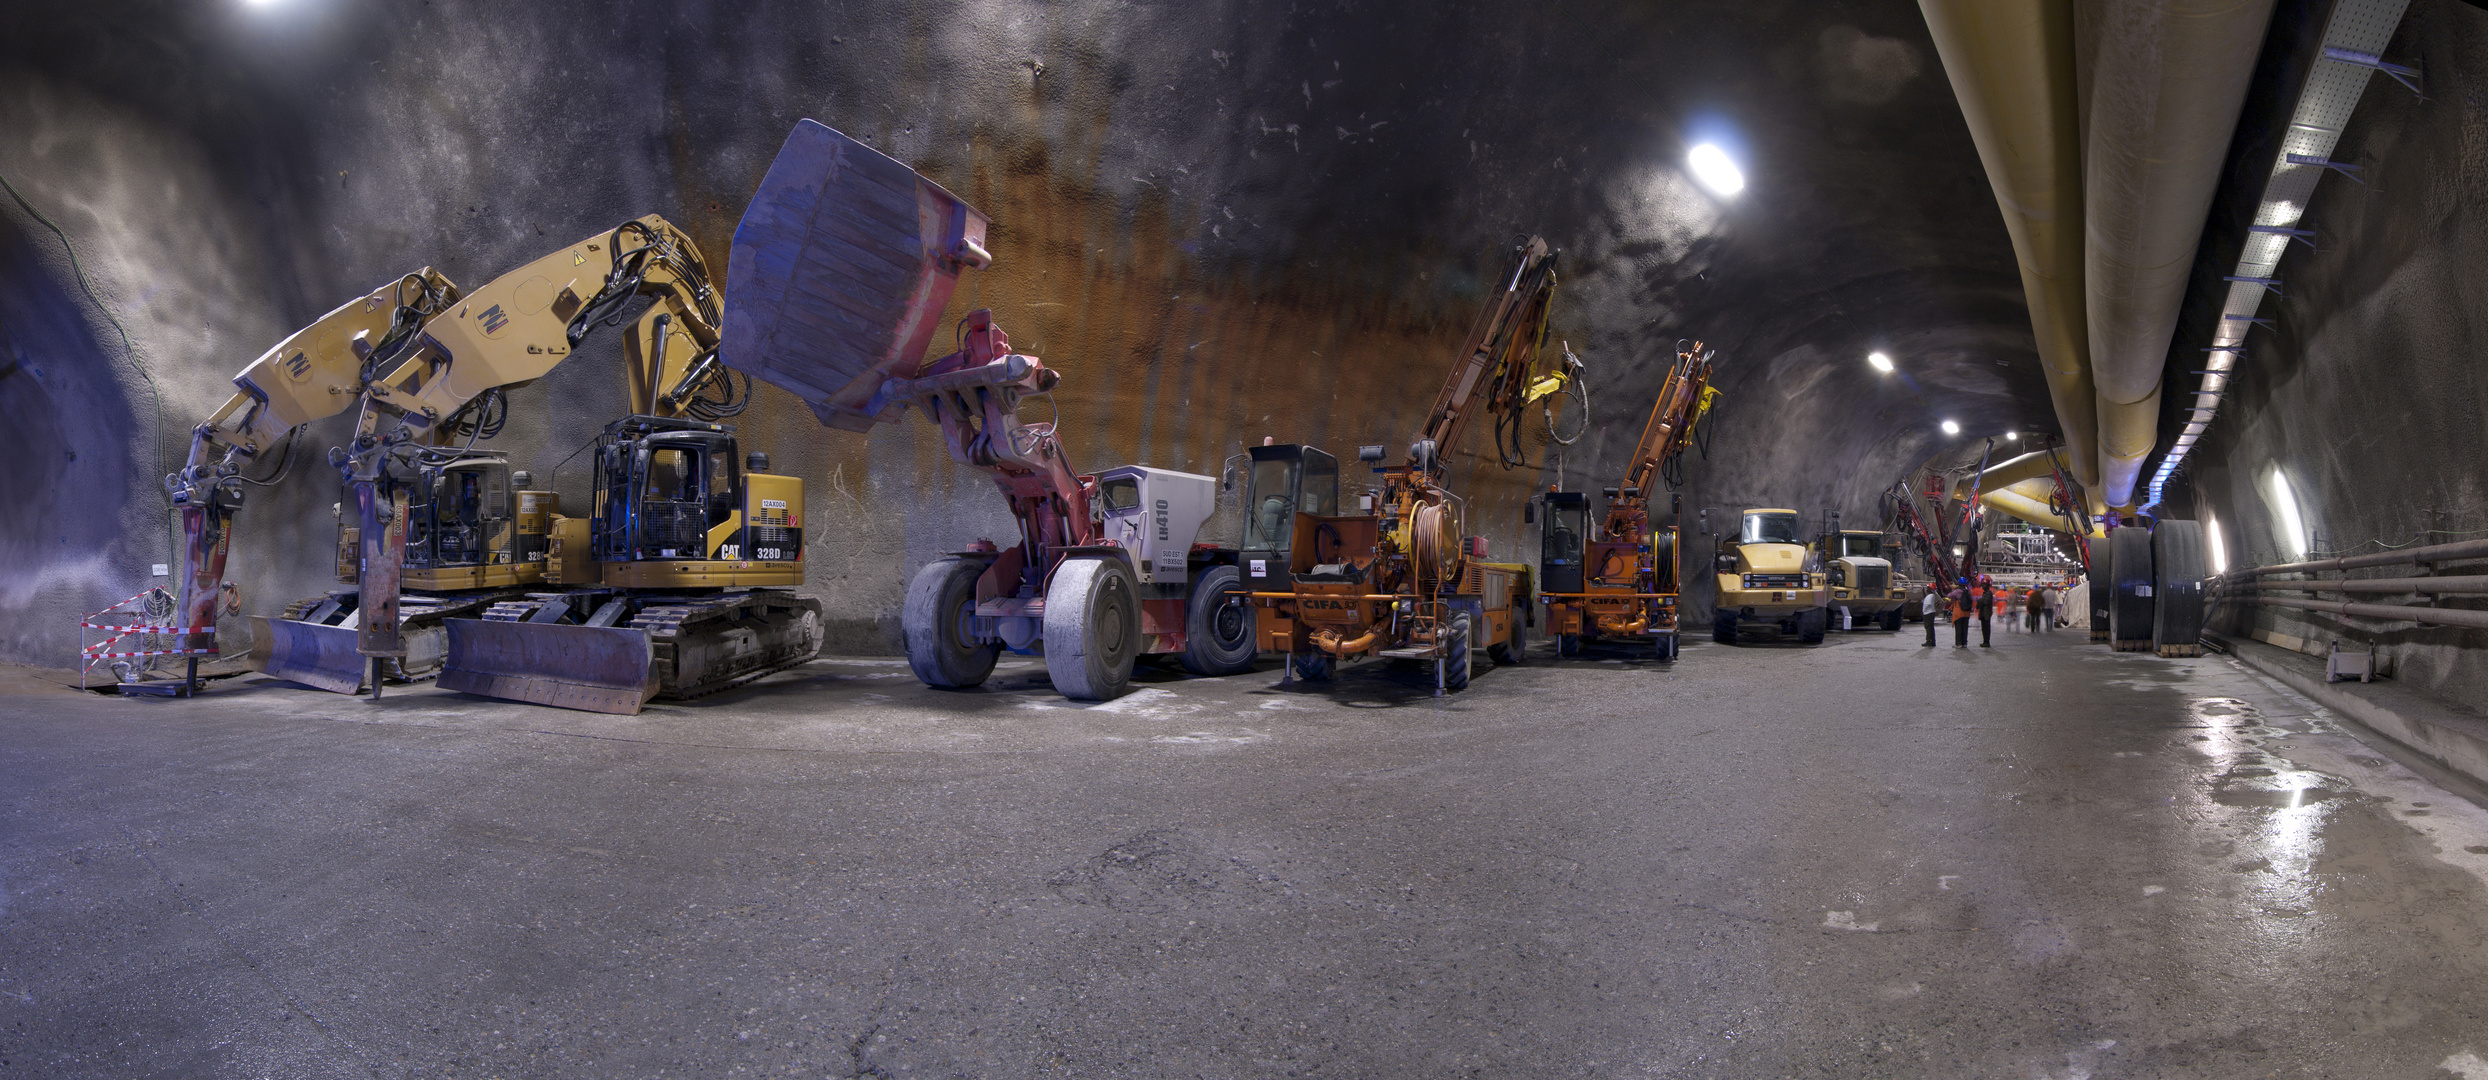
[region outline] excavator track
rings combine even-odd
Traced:
[[[771,590],[731,596],[648,603],[628,625],[650,632],[661,699],[686,700],[711,694],[812,660],[821,646],[821,604],[815,599]]]
[[[454,630],[444,687],[516,700],[628,714],[650,697],[689,701],[810,661],[821,648],[821,606],[817,600],[780,590],[762,589],[709,595],[636,597],[636,610],[616,625],[578,625],[558,622],[571,611],[603,606],[594,595],[540,594],[493,604],[477,623],[462,623]]]

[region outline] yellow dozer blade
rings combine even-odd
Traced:
[[[278,618],[251,616],[253,635],[248,667],[278,678],[319,689],[352,696],[362,689],[371,661],[357,652],[357,630],[351,626],[332,626]]]
[[[447,662],[435,680],[444,689],[559,707],[633,716],[660,690],[651,637],[645,629],[451,618],[446,621],[448,636]]]

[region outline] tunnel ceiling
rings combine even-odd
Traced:
[[[1678,337],[1701,337],[1720,351],[1724,397],[1715,439],[1688,471],[1688,506],[1760,502],[1863,513],[1905,470],[1953,443],[1935,429],[1947,417],[1975,436],[2054,427],[2013,257],[1995,202],[1916,5],[1907,1],[1678,3],[711,3],[102,0],[84,5],[11,5],[0,21],[0,91],[37,119],[52,100],[83,99],[202,160],[225,225],[213,250],[258,274],[218,280],[134,257],[100,272],[123,305],[168,278],[217,295],[192,321],[246,343],[204,348],[181,327],[141,331],[141,355],[191,357],[208,392],[274,337],[373,285],[427,263],[470,285],[633,215],[663,213],[700,238],[717,268],[742,205],[794,120],[815,117],[917,167],[995,216],[995,266],[962,287],[960,304],[991,304],[1017,344],[1066,372],[1060,405],[1084,468],[1131,460],[1215,473],[1224,456],[1266,434],[1332,445],[1407,441],[1510,244],[1535,231],[1564,251],[1553,329],[1591,365],[1593,433],[1508,474],[1483,464],[1472,504],[1508,544],[1521,498],[1559,475],[1576,486],[1607,482],[1634,441]],[[67,134],[0,151],[0,170],[28,178],[74,232],[139,240],[193,228],[145,199],[81,203],[81,170],[138,166],[54,149]],[[1729,149],[1749,182],[1733,200],[1708,195],[1684,173],[1687,147],[1707,140]],[[618,400],[612,374],[561,371],[545,383],[584,411]],[[746,425],[824,440],[792,400],[766,401]],[[565,421],[559,410],[534,437],[559,458],[605,417]],[[166,399],[176,434],[215,403],[198,391]],[[878,483],[920,486],[942,481],[882,464],[857,464]],[[1900,366],[1880,377],[1862,359],[1879,348]],[[909,559],[941,549],[910,531]]]
[[[203,142],[237,195],[266,209],[267,240],[305,262],[302,281],[277,283],[273,298],[307,314],[414,257],[486,274],[529,250],[534,225],[565,235],[613,217],[619,204],[676,214],[719,239],[778,138],[803,115],[843,127],[964,190],[1040,184],[1054,213],[1073,203],[1106,247],[1162,238],[1201,266],[1351,300],[1410,297],[1463,321],[1461,288],[1426,283],[1492,264],[1505,237],[1540,230],[1565,249],[1574,289],[1557,316],[1561,330],[1597,343],[1598,359],[1649,358],[1677,334],[1706,336],[1732,361],[1731,389],[1844,401],[1809,418],[1860,451],[1935,413],[1958,414],[1974,430],[2046,423],[2011,255],[1987,187],[1914,3],[1111,4],[1107,3],[385,4],[345,0],[20,6],[8,21],[9,62],[144,112]],[[1716,140],[1741,159],[1751,186],[1735,200],[1712,199],[1681,175],[1685,147]],[[1901,357],[1906,375],[1884,389],[1853,360],[1875,346]],[[1014,228],[1007,194],[995,206],[1005,261]]]

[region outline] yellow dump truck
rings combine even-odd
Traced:
[[[1799,513],[1790,509],[1758,508],[1743,510],[1738,531],[1732,535],[1712,534],[1715,544],[1715,572],[1714,641],[1734,645],[1743,629],[1772,629],[1807,643],[1820,643],[1827,628],[1831,589],[1818,552],[1804,541]]]
[[[1888,557],[1883,534],[1866,530],[1834,530],[1825,534],[1817,543],[1831,590],[1830,607],[1835,623],[1845,608],[1848,628],[1862,628],[1870,622],[1889,632],[1900,630],[1911,591],[1909,582],[1898,573]]]

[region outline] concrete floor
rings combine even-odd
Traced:
[[[1482,671],[1470,693],[1436,701],[1424,674],[1367,664],[1328,688],[1277,687],[1275,671],[1214,681],[1160,675],[1120,702],[1079,708],[1050,696],[1025,662],[980,694],[927,692],[895,661],[825,661],[736,693],[626,719],[497,703],[421,688],[369,704],[251,677],[192,703],[148,703],[35,688],[0,697],[0,1077],[1497,1076],[2488,1077],[2488,814],[2345,735],[2318,709],[2228,662],[2117,655],[2068,633],[1925,651],[1914,628],[1836,636],[1823,648],[1689,644],[1675,668],[1592,660]]]

